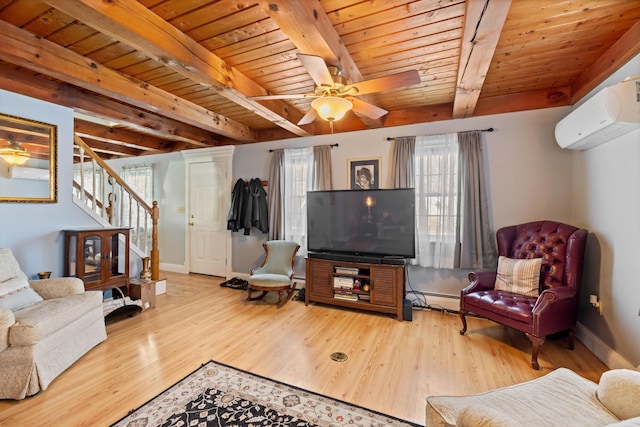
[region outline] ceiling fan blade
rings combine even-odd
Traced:
[[[247,97],[247,99],[256,100],[265,100],[286,99],[299,99],[307,97],[307,95],[305,94],[283,94],[279,95],[273,95],[253,96]]]
[[[317,113],[315,109],[311,108],[300,120],[297,124],[298,125],[305,125],[313,122],[317,117]]]
[[[380,91],[384,91],[401,87],[409,86],[420,83],[420,76],[418,71],[416,69],[394,74],[387,76],[369,80],[362,81],[349,86],[347,90],[354,87],[358,90],[357,95],[362,95]]]
[[[310,55],[298,53],[297,56],[300,61],[303,65],[318,87],[319,86],[333,86],[334,83],[330,72],[323,58],[315,55]]]
[[[357,98],[349,97],[348,99],[352,102],[353,106],[353,111],[360,114],[364,115],[373,119],[377,119],[387,114],[389,112],[386,110],[381,108],[361,100]]]

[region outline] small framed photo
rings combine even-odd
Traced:
[[[353,190],[358,189],[379,189],[379,180],[380,158],[374,158],[372,159],[349,159],[348,162],[349,189]]]

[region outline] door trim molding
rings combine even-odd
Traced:
[[[225,161],[227,165],[226,172],[227,197],[225,197],[223,211],[228,211],[231,203],[231,182],[233,174],[233,155],[235,150],[235,146],[229,146],[211,147],[181,151],[185,165],[185,199],[186,206],[190,206],[189,193],[190,186],[189,167],[190,164],[211,162],[216,161]],[[226,264],[225,272],[227,280],[232,275],[232,239],[231,232],[228,231],[225,238]],[[190,260],[189,222],[188,213],[184,215],[185,237],[185,265],[187,270],[189,270]]]

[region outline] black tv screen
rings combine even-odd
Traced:
[[[411,258],[415,257],[415,202],[414,189],[381,189],[377,190],[357,190],[311,191],[307,193],[307,216],[308,250],[314,252],[337,253]]]

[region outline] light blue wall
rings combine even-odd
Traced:
[[[186,198],[185,193],[185,165],[181,153],[176,153],[119,159],[106,162],[118,173],[121,173],[123,166],[139,164],[152,164],[154,172],[154,200],[158,202],[160,217],[158,225],[158,244],[161,264],[169,264],[177,266],[183,266],[185,262],[185,234],[186,230],[185,209]]]
[[[31,203],[0,203],[0,247],[7,247],[12,249],[24,272],[31,278],[36,278],[39,271],[51,271],[53,277],[62,275],[63,267],[63,238],[60,230],[79,227],[91,227],[96,225],[95,221],[75,205],[72,201],[72,177],[73,111],[67,108],[0,90],[0,112],[11,115],[57,125],[58,141],[58,203],[53,204]]]

